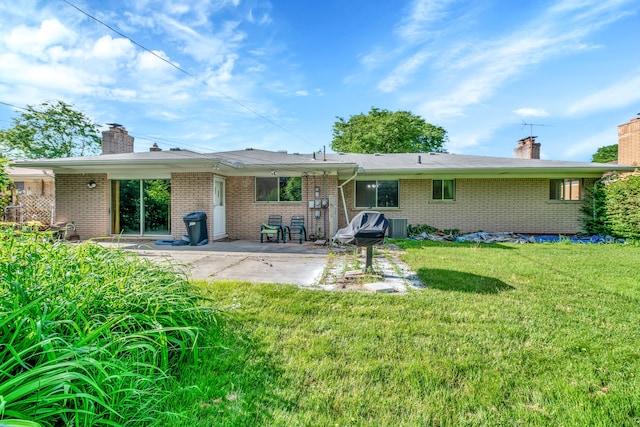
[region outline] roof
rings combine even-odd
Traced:
[[[603,163],[526,159],[465,155],[434,152],[430,153],[368,154],[342,153],[327,155],[329,160],[340,159],[346,162],[358,164],[358,174],[413,176],[427,175],[432,176],[455,176],[478,177],[488,176],[531,177],[552,177],[556,175],[566,177],[598,177],[607,172],[614,170],[623,171],[632,170],[634,168]]]
[[[34,168],[51,168],[57,173],[117,173],[159,171],[166,173],[179,172],[215,171],[224,175],[235,176],[267,174],[274,171],[293,174],[310,173],[317,171],[335,173],[342,177],[351,177],[357,172],[358,176],[391,176],[409,178],[424,176],[479,177],[599,177],[609,171],[633,171],[633,167],[599,163],[524,159],[438,153],[360,154],[349,153],[307,154],[250,149],[211,153],[199,153],[188,150],[170,150],[52,159],[14,161],[15,166]]]
[[[15,181],[32,180],[53,180],[54,176],[52,170],[48,169],[39,169],[29,168],[15,167],[7,166],[5,170],[10,177]]]

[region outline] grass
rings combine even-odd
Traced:
[[[218,426],[258,425],[279,426],[359,426],[378,425],[411,426],[422,425],[449,426],[508,425],[559,426],[630,426],[640,424],[640,319],[639,246],[622,245],[578,245],[572,244],[502,245],[452,244],[429,242],[406,242],[403,258],[417,273],[428,288],[401,295],[314,291],[287,286],[226,282],[199,283],[203,290],[227,314],[205,340],[209,348],[202,351],[200,365],[184,367],[177,378],[183,387],[175,399],[167,403],[167,412],[180,415],[164,416],[163,425]]]
[[[51,243],[37,233],[17,235],[11,229],[0,234],[0,425],[15,426],[194,426],[383,426],[448,425],[632,426],[640,424],[640,327],[640,285],[636,269],[640,262],[639,245],[577,245],[565,243],[531,245],[404,242],[402,259],[413,267],[427,288],[400,295],[304,290],[291,286],[224,282],[198,283],[199,292],[186,277],[120,251],[89,244],[75,245]],[[204,301],[213,301],[223,315],[201,306]]]
[[[0,426],[121,426],[152,425],[158,420],[165,401],[171,398],[175,383],[171,375],[176,366],[197,359],[199,335],[203,327],[213,330],[214,314],[212,308],[202,308],[202,299],[185,275],[164,269],[146,260],[121,251],[108,249],[92,243],[72,245],[51,242],[45,233],[16,233],[10,229],[0,232]]]

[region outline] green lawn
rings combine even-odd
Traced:
[[[169,401],[163,425],[190,426],[336,426],[504,425],[601,426],[640,425],[640,247],[629,245],[576,245],[572,244],[502,245],[447,244],[428,242],[406,242],[402,259],[416,271],[428,288],[399,295],[302,290],[292,286],[221,282],[200,285],[227,315],[207,337],[199,366],[184,369],[177,380],[183,389]]]

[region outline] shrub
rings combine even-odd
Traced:
[[[618,237],[633,238],[640,238],[640,175],[633,174],[621,177],[615,181],[610,183],[604,187],[606,212],[606,216],[605,220],[607,227],[611,230],[611,234]]]
[[[39,232],[18,235],[10,229],[0,232],[0,420],[15,419],[35,421],[45,426],[64,425],[92,426],[149,425],[156,418],[159,404],[169,393],[169,381],[172,370],[181,360],[198,360],[197,341],[201,328],[215,321],[214,311],[201,307],[202,300],[184,275],[161,267],[133,254],[88,243],[80,244],[53,243]]]
[[[435,233],[439,231],[437,228],[424,224],[413,225],[409,224],[408,227],[408,235],[411,236],[417,236],[423,233],[431,234]]]
[[[581,211],[583,215],[582,221],[583,225],[583,231],[589,235],[611,235],[611,231],[608,226],[606,220],[607,211],[606,208],[606,195],[604,190],[605,186],[600,180],[592,187],[586,187],[586,194]]]

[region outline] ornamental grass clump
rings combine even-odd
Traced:
[[[214,309],[203,307],[203,300],[184,274],[165,268],[130,253],[90,243],[78,244],[54,243],[39,233],[17,235],[13,230],[0,231],[0,424],[21,425],[18,420],[35,422],[35,425],[118,426],[151,425],[157,419],[159,408],[170,392],[172,370],[183,361],[197,362],[199,334],[203,328],[215,322]]]

